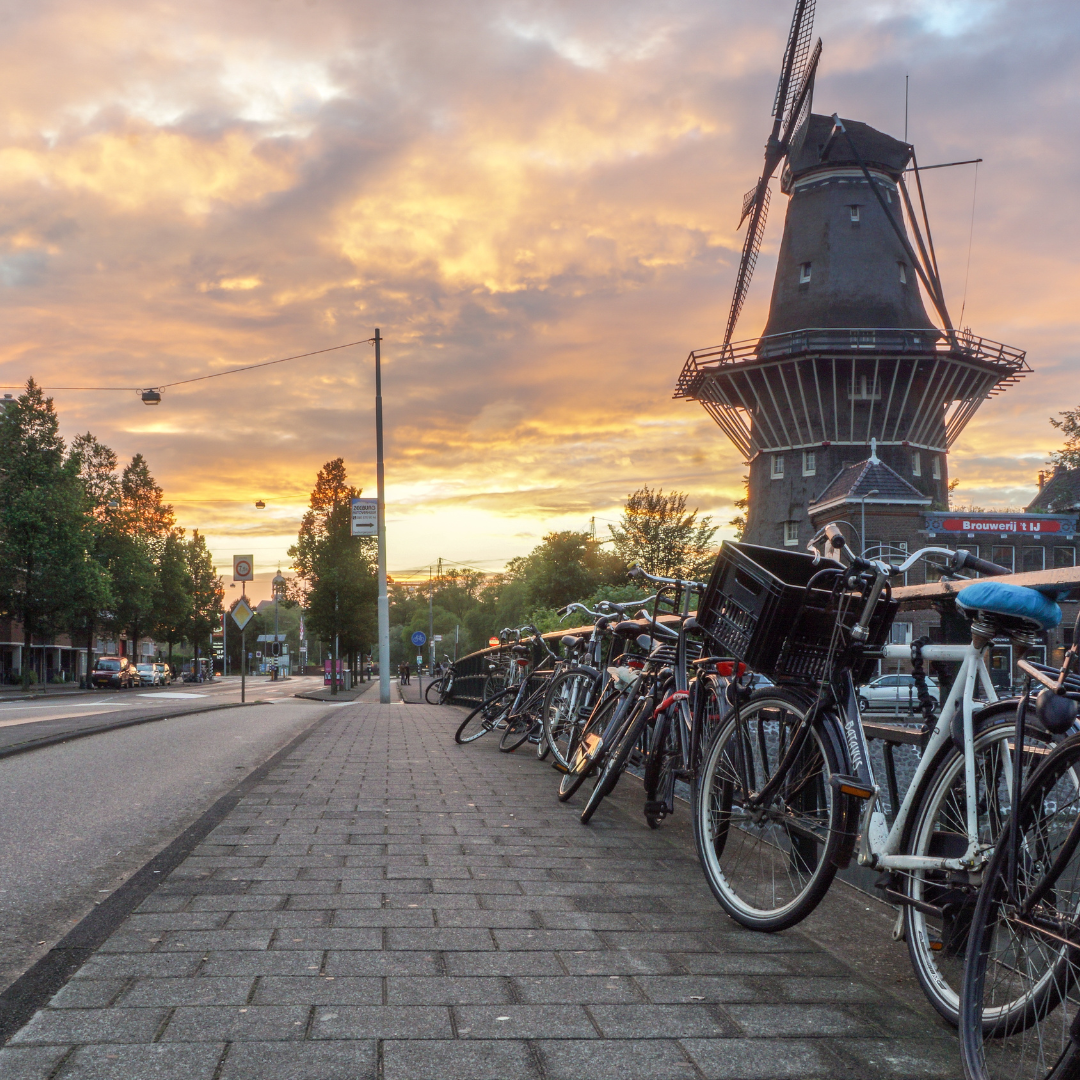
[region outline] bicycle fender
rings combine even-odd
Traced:
[[[574,673],[585,673],[590,675],[594,678],[600,678],[601,672],[595,667],[584,665],[575,665],[573,669],[572,669]]]
[[[841,869],[846,868],[854,856],[859,831],[862,805],[860,801],[850,796],[842,795],[837,790],[834,796],[843,799],[838,827],[844,837],[833,858],[834,865]],[[823,739],[827,739],[844,772],[850,773],[852,769],[851,760],[838,718],[832,715],[818,719],[816,726]]]

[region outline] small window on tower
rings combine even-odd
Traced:
[[[782,479],[784,476],[784,460],[783,455],[777,454],[773,454],[771,460],[771,479]]]
[[[816,451],[804,451],[802,459],[802,474],[804,477],[816,475]]]
[[[932,459],[932,475],[933,479],[940,480],[941,478],[941,470],[940,459],[936,454]]]
[[[798,522],[792,521],[784,522],[784,540],[785,546],[797,546],[799,542],[799,527]]]
[[[811,280],[812,264],[809,262],[805,262],[800,265],[800,284],[808,284]]]
[[[919,451],[912,452],[912,476],[921,477],[921,459]]]
[[[902,284],[907,284],[907,275],[906,264],[902,262],[898,262],[899,272],[899,279]]]
[[[849,208],[851,222],[856,223],[860,222],[860,209],[859,205],[851,205]]]

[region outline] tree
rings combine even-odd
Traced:
[[[747,525],[747,512],[749,505],[749,476],[743,475],[743,496],[734,502],[734,506],[738,513],[727,523],[735,529],[735,539],[741,542]]]
[[[375,639],[375,609],[377,598],[374,538],[351,537],[351,498],[359,496],[360,490],[349,485],[343,458],[339,458],[325,464],[318,474],[295,544],[288,550],[298,577],[290,595],[305,604],[307,628],[324,642],[337,642],[346,655],[355,656]]]
[[[609,526],[616,553],[627,565],[639,565],[648,572],[658,576],[687,578],[699,581],[708,577],[715,553],[712,541],[718,528],[711,524],[712,518],[707,516],[698,521],[698,510],[686,511],[686,493],[673,491],[665,495],[662,489],[653,490],[645,486],[628,495],[619,528]]]
[[[1062,419],[1049,418],[1051,425],[1063,432],[1065,439],[1062,449],[1050,453],[1050,463],[1056,466],[1063,466],[1069,469],[1080,469],[1080,405],[1074,409],[1062,411],[1058,414]]]
[[[197,669],[201,643],[208,641],[219,624],[223,611],[224,590],[221,579],[216,573],[212,556],[198,530],[194,530],[191,539],[184,547],[186,561],[190,604],[186,637],[192,643]]]
[[[182,528],[172,527],[164,538],[158,560],[152,611],[153,633],[155,637],[165,641],[168,647],[168,658],[171,667],[174,646],[191,631],[195,615],[193,599],[193,577],[190,571],[187,546]]]
[[[98,623],[106,617],[116,603],[107,563],[107,548],[103,541],[110,511],[110,504],[117,503],[120,496],[120,480],[117,472],[118,460],[114,451],[88,432],[73,438],[71,446],[71,457],[77,460],[78,475],[84,491],[88,516],[88,552],[73,590],[73,608],[68,626],[74,640],[84,640],[87,678],[93,665],[94,635]]]
[[[0,607],[22,623],[25,645],[32,646],[34,634],[50,634],[64,627],[76,602],[71,583],[83,578],[88,546],[86,497],[79,479],[79,458],[66,454],[53,404],[31,378],[24,393],[0,411]],[[24,654],[22,666],[23,686],[29,686],[32,657]]]
[[[526,556],[511,560],[507,565],[507,576],[525,581],[526,599],[531,608],[557,609],[589,595],[602,585],[626,581],[627,565],[617,555],[604,551],[600,543],[587,532],[564,531],[549,533],[543,537],[543,543]]]
[[[112,579],[115,604],[106,624],[119,635],[126,632],[131,639],[133,652],[137,658],[139,641],[153,630],[155,619],[155,597],[157,590],[157,567],[169,530],[173,527],[174,515],[172,507],[163,503],[163,491],[155,482],[142,455],[136,454],[122,472],[119,482],[119,498],[110,501],[106,509],[102,540],[102,549]]]

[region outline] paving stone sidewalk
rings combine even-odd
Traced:
[[[689,1078],[826,1078],[955,1077],[960,1074],[954,1038],[849,970],[798,930],[764,936],[738,928],[721,913],[702,879],[694,853],[675,830],[652,832],[618,800],[608,800],[587,829],[578,822],[579,800],[563,805],[555,799],[557,775],[528,749],[501,755],[493,737],[463,748],[452,742],[459,709],[361,703],[335,711],[245,799],[122,925],[66,986],[0,1052],[0,1076],[7,1080],[471,1080]]]

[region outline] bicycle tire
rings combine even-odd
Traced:
[[[603,799],[614,790],[645,727],[649,721],[654,707],[654,698],[647,694],[637,702],[622,726],[621,730],[613,741],[614,749],[605,758],[596,779],[594,787],[582,810],[580,817],[582,824],[588,824]]]
[[[462,745],[472,742],[492,730],[511,706],[517,687],[508,687],[472,710],[458,728],[455,734],[455,741]]]
[[[571,747],[578,730],[588,718],[591,704],[595,698],[597,680],[594,672],[569,669],[556,676],[549,684],[545,698],[542,718],[545,736],[556,763],[562,769],[568,769],[570,764]]]
[[[1072,1080],[1080,1074],[1080,1008],[1074,988],[1080,984],[1080,954],[1075,946],[1080,898],[1080,738],[1075,735],[1059,744],[1028,777],[1019,808],[1002,834],[988,863],[973,915],[960,1001],[960,1042],[964,1073],[968,1080],[992,1080],[1005,1067],[1014,1080]],[[1007,880],[1013,828],[1021,827],[1020,863],[1014,883]],[[1026,910],[1024,902],[1037,900],[1033,911]]]
[[[645,795],[645,819],[651,829],[656,829],[667,815],[666,804],[668,795],[673,793],[675,778],[674,772],[677,747],[674,739],[670,712],[666,711],[657,720],[654,725],[643,778]],[[658,805],[662,801],[666,809],[662,813]]]
[[[978,888],[964,879],[969,876],[941,871],[910,871],[903,879],[903,892],[914,901],[943,909],[941,917],[912,905],[903,907],[905,935],[911,963],[924,994],[940,1015],[955,1027],[959,1024],[960,991],[970,923]],[[925,773],[911,803],[915,808],[901,839],[900,851],[906,855],[932,855],[967,851],[965,755],[950,741],[943,746]],[[989,847],[995,843],[1007,819],[1012,799],[1012,754],[1009,748],[1015,733],[1015,701],[981,718],[976,730],[974,747],[978,793],[978,822],[981,841]],[[1027,754],[1029,770],[1052,737],[1032,722],[1027,725],[1026,741],[1037,753]]]
[[[508,753],[513,752],[527,740],[532,727],[532,719],[523,711],[509,716],[500,741],[500,752]]]
[[[599,764],[603,751],[601,736],[611,718],[612,713],[622,700],[622,695],[614,693],[599,702],[577,735],[571,753],[570,769],[561,778],[558,794],[559,800],[565,802],[575,794],[585,780]],[[589,742],[595,738],[595,745]]]
[[[807,743],[775,799],[761,814],[745,815],[738,811],[742,790],[761,790],[770,773],[770,747],[775,765],[786,746],[786,737],[812,706],[807,696],[773,687],[755,691],[741,707],[738,719],[732,713],[719,727],[697,781],[694,794],[695,836],[701,865],[713,894],[731,918],[750,929],[774,933],[797,924],[817,906],[835,876],[839,851],[849,838],[848,798],[833,789],[830,776],[842,770],[838,723],[826,714],[811,727]]]
[[[441,704],[441,699],[443,679],[439,678],[429,683],[425,690],[425,700],[431,704]],[[432,700],[432,693],[435,690],[437,700]]]

